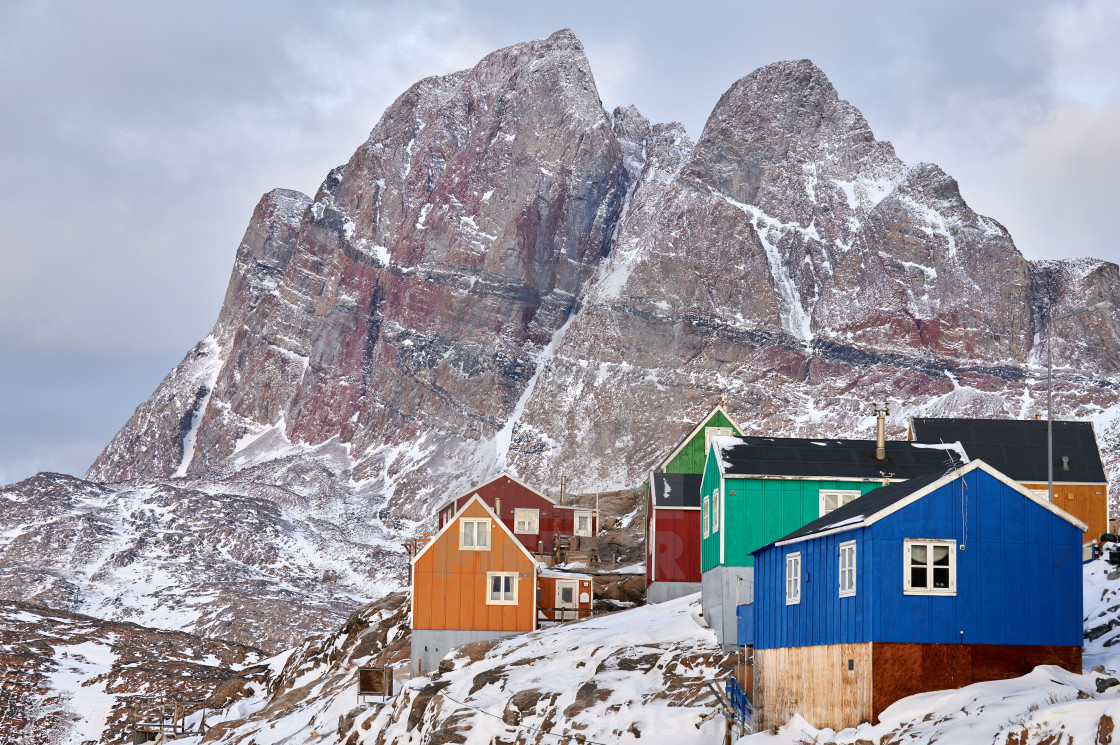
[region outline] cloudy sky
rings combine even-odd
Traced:
[[[742,2],[564,2],[528,11],[515,2],[99,2],[9,2],[0,2],[0,349],[0,485],[45,469],[80,474],[137,406],[216,319],[237,244],[259,195],[279,185],[312,194],[331,167],[346,161],[393,99],[419,78],[469,67],[490,50],[570,26],[584,42],[606,107],[634,103],[653,121],[681,120],[695,138],[715,102],[734,80],[774,60],[809,57],[829,75],[841,94],[864,112],[878,137],[892,141],[903,160],[936,162],[959,180],[964,197],[975,209],[1004,223],[1028,259],[1085,256],[1120,260],[1111,220],[1120,143],[1120,5],[1106,0],[1079,2]]]

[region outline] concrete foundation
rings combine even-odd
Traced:
[[[718,566],[703,573],[701,584],[703,616],[717,636],[717,640],[724,651],[733,651],[737,646],[737,624],[736,609],[738,605],[753,602],[754,567]]]
[[[431,630],[423,629],[411,631],[411,656],[410,673],[411,677],[430,674],[436,670],[440,661],[452,651],[457,648],[474,642],[499,639],[524,632],[506,631],[445,630]]]
[[[651,583],[646,590],[646,603],[659,603],[664,602],[688,595],[701,592],[701,582],[674,582],[660,581]]]

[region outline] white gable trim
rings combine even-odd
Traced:
[[[976,469],[982,470],[1031,501],[1070,523],[1084,532],[1089,527],[1085,523],[1040,497],[981,460],[976,459],[964,466],[950,471],[937,480],[902,499],[859,521],[777,543],[775,545],[782,546],[869,526],[914,503],[920,499]]]
[[[491,515],[491,519],[509,538],[534,566],[534,572],[536,565],[536,559],[521,543],[504,523],[490,512],[490,508],[481,498],[478,494],[474,494],[462,508],[456,512],[444,527],[440,529],[426,545],[409,561],[413,566],[431,547],[447,533],[452,526],[457,524],[458,520],[469,506],[476,502]]]
[[[693,437],[700,433],[710,418],[718,412],[722,413],[732,425],[734,429],[742,433],[742,429],[730,416],[722,404],[719,404],[709,411],[691,431],[682,439],[674,450],[656,466],[654,470],[660,471],[678,455]]]
[[[528,485],[510,473],[503,471],[494,477],[463,492],[455,496],[444,501],[436,511],[437,516],[450,504],[476,492],[501,478],[506,477],[555,506],[557,504],[554,500]]]

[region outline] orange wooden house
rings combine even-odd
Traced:
[[[951,418],[913,418],[910,427],[910,439],[922,443],[960,442],[970,459],[981,459],[1049,502],[1049,473],[1053,475],[1053,504],[1088,525],[1083,534],[1083,543],[1095,542],[1102,533],[1109,532],[1109,485],[1093,424],[1088,421],[1056,420],[1052,422],[1052,470],[1047,468],[1047,421],[1040,419],[1022,420]]]
[[[412,676],[429,674],[452,649],[466,644],[530,631],[536,628],[537,564],[533,556],[482,500],[476,495],[458,510],[411,560],[412,592],[412,635],[411,670]]]

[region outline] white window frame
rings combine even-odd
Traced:
[[[461,518],[459,532],[459,546],[460,550],[490,551],[491,537],[493,530],[490,519],[484,518]],[[478,540],[478,529],[476,526],[481,523],[486,525],[486,541],[484,545],[479,545]],[[472,536],[472,545],[467,545],[466,538],[469,531]]]
[[[573,515],[573,531],[574,535],[582,537],[591,537],[594,533],[594,512],[589,510],[576,510]],[[584,531],[580,529],[579,525],[581,517],[587,517],[588,521],[588,529]]]
[[[839,598],[856,596],[856,572],[857,541],[853,540],[844,542],[839,544]]]
[[[514,509],[514,534],[535,534],[539,533],[539,509],[519,508]],[[521,526],[524,521],[524,527]]]
[[[830,495],[835,495],[837,504],[835,510],[862,495],[859,490],[823,489],[819,491],[819,517],[823,517],[833,510],[825,511],[826,497]]]
[[[486,597],[486,605],[517,605],[519,577],[517,572],[487,572]],[[495,600],[493,584],[498,577],[504,580],[508,578],[511,589],[507,594],[503,580],[503,585],[499,590],[500,597]]]
[[[720,530],[720,511],[721,491],[718,486],[714,489],[712,497],[713,497],[712,530],[713,534]]]
[[[956,565],[957,543],[956,539],[904,539],[903,563],[904,594],[911,595],[955,596],[957,587],[956,580]],[[945,547],[949,548],[948,555],[949,586],[945,588],[932,588],[933,580],[932,572],[934,568],[932,555],[934,547]],[[914,566],[911,562],[911,549],[916,546],[927,546],[927,558],[924,566],[926,570],[927,587],[913,587],[911,570]]]
[[[790,605],[799,604],[801,599],[801,556],[800,552],[794,552],[786,555],[785,589],[786,601],[786,605]]]
[[[707,495],[703,497],[702,514],[702,536],[705,538],[709,537],[710,533],[709,529],[710,525],[710,511],[709,513],[710,499]]]

